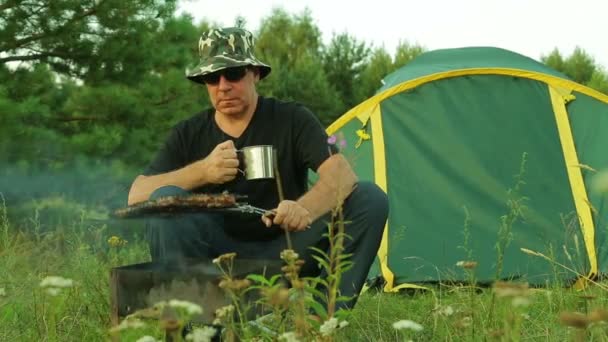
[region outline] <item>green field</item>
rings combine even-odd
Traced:
[[[163,340],[165,332],[156,320],[147,320],[145,327],[123,330],[111,335],[109,281],[109,272],[112,267],[148,261],[147,245],[140,239],[112,246],[109,242],[111,235],[105,225],[88,225],[83,222],[65,226],[46,233],[17,231],[9,221],[4,208],[0,223],[0,341],[109,341],[113,335],[118,341],[136,341],[145,334]],[[326,337],[315,336],[316,340],[355,341],[567,341],[608,341],[606,290],[602,284],[593,285],[582,291],[560,288],[529,289],[521,284],[502,283],[501,288],[477,288],[470,286],[442,284],[422,292],[383,293],[373,289],[366,291],[347,320],[348,324]],[[46,276],[58,276],[73,280],[71,285],[61,289],[53,296],[40,283]],[[234,327],[236,334],[250,340],[258,333],[252,325]],[[401,322],[403,329],[395,330],[393,323],[407,319],[416,323]],[[259,333],[258,340],[277,340],[270,335]],[[285,333],[292,327],[287,323],[279,329]],[[312,334],[299,340],[313,340]],[[474,281],[474,268],[468,270]]]

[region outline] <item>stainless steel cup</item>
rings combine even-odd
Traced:
[[[244,175],[247,180],[275,178],[274,169],[274,165],[275,151],[272,145],[257,145],[255,146],[251,146],[245,147],[238,151],[242,153],[242,159],[243,164],[242,166]]]

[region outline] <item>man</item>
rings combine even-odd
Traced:
[[[129,205],[162,196],[190,193],[219,193],[224,191],[247,196],[247,204],[273,211],[274,215],[262,216],[239,214],[224,215],[208,213],[185,215],[176,220],[158,219],[151,224],[151,253],[154,260],[173,261],[188,258],[214,258],[224,253],[237,252],[237,257],[253,259],[278,259],[281,251],[287,248],[284,229],[290,231],[293,248],[305,260],[302,276],[317,276],[320,271],[309,247],[328,249],[328,241],[322,235],[326,232],[332,209],[343,203],[347,234],[353,238],[346,241],[344,253],[353,253],[354,267],[342,276],[341,295],[356,296],[362,288],[380,241],[388,212],[387,195],[373,183],[358,181],[348,162],[335,146],[328,143],[328,137],[316,117],[304,106],[291,102],[283,102],[257,95],[256,83],[268,76],[272,68],[258,60],[253,54],[253,38],[251,33],[240,28],[212,29],[201,37],[199,43],[200,64],[187,77],[194,82],[205,84],[213,107],[177,124],[159,152],[144,173],[135,179],[129,193]],[[239,170],[238,149],[255,145],[273,145],[278,155],[278,167],[284,199],[280,201],[276,179],[247,180]],[[318,172],[318,181],[308,190],[308,169]],[[341,304],[341,308],[351,308],[357,303],[354,299]]]

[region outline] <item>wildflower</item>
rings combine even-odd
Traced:
[[[359,130],[357,130],[356,133],[359,138],[359,139],[355,145],[355,148],[358,148],[364,140],[368,140],[371,138],[369,134],[365,132],[364,128]]]
[[[434,310],[437,314],[444,316],[451,316],[454,312],[454,310],[451,305],[450,307],[449,305],[444,307],[440,306],[436,306]]]
[[[372,137],[367,133],[364,131],[366,130],[360,129],[356,131],[357,136],[363,140],[368,140]]]
[[[280,258],[286,261],[286,262],[293,261],[297,260],[299,256],[294,250],[290,249],[285,249],[287,250],[283,250],[280,254]]]
[[[211,261],[215,264],[218,265],[223,262],[226,261],[231,262],[235,258],[237,254],[234,252],[230,252],[232,253],[226,253],[219,256]]]
[[[297,342],[300,340],[297,338],[297,334],[294,332],[286,332],[279,336],[278,340],[280,341],[291,342]]]
[[[562,312],[560,315],[560,322],[564,325],[572,327],[581,329],[585,329],[591,322],[586,316],[580,313],[574,312]]]
[[[525,283],[521,284],[509,282],[503,282],[499,281],[494,284],[494,292],[500,297],[524,297],[528,296],[531,292],[527,284]]]
[[[73,280],[71,279],[64,278],[57,276],[47,276],[40,282],[40,287],[45,288],[45,290],[49,295],[54,296],[58,295],[62,288],[68,288],[73,286]]]
[[[73,280],[71,279],[61,277],[57,276],[47,276],[41,281],[40,286],[43,287],[67,288],[73,286]]]
[[[210,342],[217,332],[215,328],[208,326],[206,326],[202,328],[196,328],[186,336],[186,340],[188,341],[199,342]]]
[[[234,305],[231,304],[217,309],[216,308],[215,314],[217,318],[222,318],[226,317],[231,314],[234,310],[235,309]]]
[[[269,305],[273,307],[287,307],[289,298],[289,290],[285,288],[268,287],[261,290]]]
[[[335,331],[338,326],[339,323],[337,318],[333,317],[323,323],[320,327],[320,333],[324,336],[330,336]]]
[[[140,328],[145,327],[145,325],[141,320],[133,318],[129,319],[124,319],[120,324],[111,328],[110,331],[112,333],[117,332],[128,329],[136,329]]]
[[[408,329],[410,329],[414,331],[421,331],[423,330],[423,326],[418,323],[415,322],[410,320],[401,320],[393,323],[393,328],[397,330]]]
[[[588,318],[593,322],[608,322],[608,311],[603,309],[596,309],[589,313]]]
[[[0,297],[6,296],[6,292],[4,288],[0,288]]]
[[[458,261],[456,264],[456,266],[466,269],[473,269],[477,267],[478,263],[475,261]]]
[[[247,288],[251,285],[251,281],[248,279],[234,279],[226,278],[221,280],[218,286],[223,289],[226,289],[236,291],[243,290]]]
[[[116,236],[112,236],[107,240],[108,244],[112,247],[120,247],[125,246],[128,242],[129,241],[119,238],[121,237]]]
[[[340,322],[338,327],[340,328],[340,329],[345,327],[349,325],[349,322],[344,320],[345,321],[342,321]]]
[[[136,340],[136,342],[159,342],[154,337],[147,335]]]
[[[202,314],[203,310],[201,306],[197,304],[182,300],[173,299],[169,301],[169,306],[170,306],[177,309],[183,309],[190,315]]]
[[[328,144],[332,145],[336,144],[337,140],[337,137],[334,135],[330,135],[332,136],[329,136],[327,140]]]

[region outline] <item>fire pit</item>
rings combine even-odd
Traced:
[[[119,324],[120,320],[138,310],[150,308],[159,302],[174,299],[184,300],[201,305],[204,313],[193,320],[198,323],[212,324],[214,317],[215,310],[231,303],[219,285],[222,275],[220,270],[209,260],[191,260],[178,267],[154,263],[142,263],[113,268],[110,273],[111,307],[111,320],[113,325]],[[260,274],[269,277],[280,272],[282,264],[280,260],[257,260],[235,259],[233,266],[233,276],[240,279],[244,278],[249,274]],[[248,302],[253,305],[254,297],[248,297]]]
[[[113,268],[110,273],[111,297],[111,319],[113,324],[118,324],[121,319],[141,309],[150,308],[159,302],[173,299],[186,300],[201,305],[204,313],[194,319],[198,323],[212,323],[215,310],[230,303],[223,290],[219,288],[222,272],[209,260],[187,260],[179,264],[142,263]],[[212,211],[225,211],[261,215],[270,212],[238,201],[242,197],[226,193],[220,194],[196,194],[185,196],[171,196],[143,202],[116,210],[113,216],[125,219],[174,215]],[[255,260],[241,259],[237,257],[233,262],[232,277],[241,279],[250,274],[261,274],[269,277],[281,273],[280,269],[283,265],[280,260]],[[251,304],[255,298],[251,297],[249,301]]]

